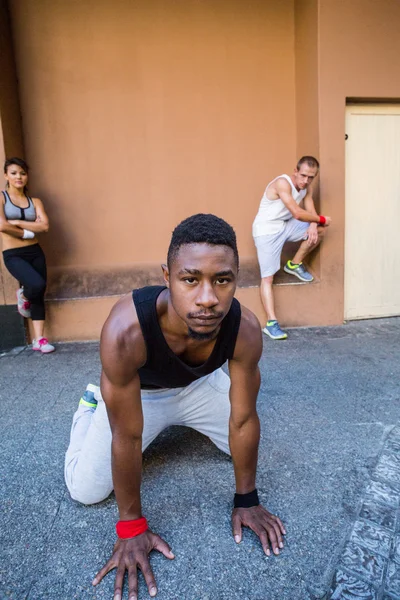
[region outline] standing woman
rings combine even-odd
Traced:
[[[17,304],[19,313],[24,317],[32,319],[34,334],[32,349],[46,354],[56,350],[43,335],[45,322],[45,310],[44,299],[47,277],[45,256],[36,238],[36,234],[47,232],[49,228],[48,218],[45,212],[42,202],[37,198],[30,198],[26,193],[26,187],[28,179],[28,166],[25,161],[19,158],[10,158],[5,161],[4,168],[6,183],[6,189],[0,196],[0,231],[2,235],[4,263],[9,272],[19,281],[21,286],[17,292]]]

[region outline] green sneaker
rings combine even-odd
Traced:
[[[81,398],[79,404],[80,405],[91,408],[96,409],[98,403],[96,399],[95,398],[95,393],[97,392],[98,388],[98,387],[92,384],[88,384],[85,392]]]
[[[304,282],[312,282],[314,278],[305,268],[302,262],[298,264],[293,263],[289,260],[284,267],[284,271],[289,274],[294,275]]]
[[[264,333],[268,335],[271,339],[276,340],[282,340],[287,338],[288,337],[286,332],[282,331],[278,322],[278,321],[274,320],[272,321],[268,321],[266,325],[263,330]]]

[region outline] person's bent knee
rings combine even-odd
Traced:
[[[111,494],[112,489],[102,490],[88,490],[78,489],[71,486],[67,486],[69,492],[72,499],[84,505],[92,505],[101,502],[107,498]]]
[[[33,286],[27,289],[24,289],[24,295],[31,301],[39,301],[43,299],[45,294],[46,288],[46,284],[42,284],[44,285],[39,285]]]
[[[270,275],[262,277],[262,283],[266,284],[267,285],[272,285],[273,281],[274,275]]]
[[[42,285],[39,285],[32,288],[31,289],[31,296],[34,298],[41,299],[44,297],[46,289],[46,284]]]
[[[96,504],[106,499],[111,493],[113,488],[111,483],[106,481],[102,482],[96,482],[96,484],[90,484],[80,476],[76,477],[69,469],[65,469],[65,483],[72,499],[82,504],[87,505]]]

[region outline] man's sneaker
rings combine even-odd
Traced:
[[[268,335],[271,339],[276,340],[282,340],[287,338],[287,333],[281,330],[279,323],[275,320],[271,321],[268,321],[265,327],[264,326],[263,332]]]
[[[307,271],[302,263],[297,264],[293,263],[289,260],[284,267],[284,271],[289,274],[294,275],[304,282],[312,282],[314,278],[311,274]]]
[[[43,337],[42,337],[37,340],[33,340],[32,343],[32,349],[36,351],[39,351],[44,354],[50,353],[54,351],[55,351],[55,347],[48,342],[47,338]]]
[[[16,293],[17,297],[17,307],[19,314],[25,318],[31,318],[30,306],[30,302],[23,297],[23,288],[19,288]]]
[[[96,408],[98,403],[96,399],[95,398],[95,393],[97,392],[98,388],[98,387],[92,384],[88,384],[85,392],[81,398],[79,404],[80,405],[91,408]]]

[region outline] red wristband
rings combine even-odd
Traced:
[[[325,216],[320,215],[319,218],[319,224],[324,225],[325,225],[326,221],[326,220]]]
[[[142,517],[134,520],[122,521],[118,521],[116,525],[116,532],[118,537],[122,539],[126,539],[135,537],[143,533],[148,530],[148,525],[147,521],[145,517]]]

